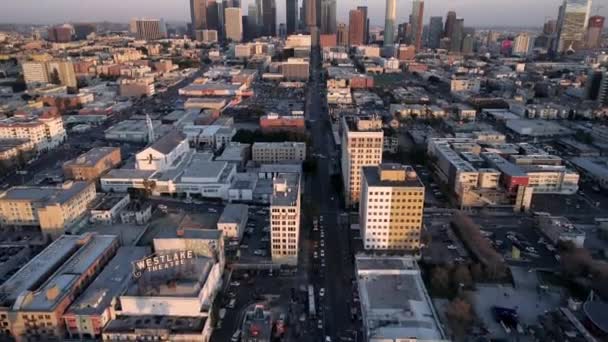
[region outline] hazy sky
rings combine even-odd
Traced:
[[[169,21],[189,21],[189,0],[0,0],[0,23],[60,23],[74,21],[103,21],[126,22],[133,17],[163,18]],[[478,26],[506,25],[511,26],[540,26],[546,18],[557,16],[558,7],[562,0],[426,0],[425,5],[425,25],[431,15],[445,15],[448,10],[455,10],[459,17],[465,18],[465,25]],[[372,25],[383,25],[384,17],[385,0],[338,0],[338,22],[347,22],[348,11],[358,5],[368,5]],[[407,21],[411,9],[411,0],[398,0],[398,22]],[[285,21],[285,0],[276,0],[278,23]],[[598,13],[608,17],[608,4]],[[246,14],[247,3],[255,0],[243,0],[244,13]],[[607,0],[594,0],[595,4],[604,3]],[[592,11],[595,15],[596,5]]]

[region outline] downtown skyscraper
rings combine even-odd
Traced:
[[[421,49],[422,45],[423,20],[424,8],[424,0],[414,0],[412,4],[412,12],[410,16],[410,22],[411,28],[410,41],[415,47],[417,51]]]
[[[277,31],[276,20],[276,0],[256,0],[256,2],[258,13],[258,25],[260,25],[261,31],[261,36],[275,36]]]
[[[385,47],[393,45],[395,40],[394,33],[395,35],[395,25],[396,19],[397,5],[396,0],[386,0],[385,24],[384,29],[384,45]]]
[[[563,53],[569,50],[576,50],[584,47],[584,43],[591,6],[592,0],[564,0],[559,10],[558,21],[558,36],[557,53]]]
[[[297,23],[299,18],[298,13],[298,0],[286,0],[286,30],[287,34],[292,34],[296,32],[298,25]]]
[[[449,11],[447,14],[446,19],[444,33],[444,37],[449,38],[451,38],[455,23],[457,18],[456,13],[455,11]]]
[[[197,37],[196,31],[201,31],[207,28],[207,0],[190,0],[190,5],[192,29],[191,33],[193,37]]]
[[[321,0],[321,7],[320,30],[321,34],[332,34],[336,33],[337,26],[336,19],[336,0]]]
[[[428,47],[432,49],[439,49],[440,43],[443,33],[443,18],[439,16],[435,16],[430,18],[429,30],[428,41]]]
[[[362,10],[358,9],[356,10],[351,10],[349,13],[349,23],[348,30],[349,28],[348,37],[349,45],[352,46],[362,45],[365,44],[364,39],[364,31],[365,27],[364,22],[364,15]]]
[[[363,41],[366,45],[369,41],[369,25],[368,10],[367,6],[358,6],[357,9],[361,11],[363,13],[364,29],[364,37]]]

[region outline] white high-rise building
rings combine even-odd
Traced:
[[[361,183],[361,177],[362,167],[367,166],[376,166],[382,163],[383,139],[382,122],[380,118],[369,116],[348,116],[342,118],[342,125],[343,133],[341,138],[342,154],[341,164],[343,175],[343,182],[345,189],[345,198],[346,206],[351,206],[356,205],[359,201],[359,195]]]
[[[424,202],[424,186],[412,167],[398,164],[382,164],[378,166],[363,167],[359,212],[361,232],[365,249],[396,250],[416,250],[420,248],[420,239]]]
[[[522,32],[515,37],[513,44],[513,55],[524,56],[526,56],[529,52],[532,40],[532,39],[529,33],[523,32]]]
[[[271,253],[273,263],[291,265],[297,265],[298,261],[298,251],[300,220],[300,173],[283,173],[276,176],[273,182],[273,191],[270,204],[270,231]]]
[[[225,9],[225,24],[226,38],[234,42],[238,42],[242,41],[243,37],[242,17],[241,8],[230,7]]]
[[[397,8],[397,4],[396,0],[386,0],[385,24],[384,31],[384,46],[392,46],[395,40],[394,37],[396,17]]]

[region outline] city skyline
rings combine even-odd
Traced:
[[[72,0],[56,0],[53,7],[40,7],[35,0],[26,0],[18,2],[3,4],[3,10],[0,14],[0,23],[33,24],[52,24],[81,21],[109,21],[126,23],[133,17],[161,18],[171,22],[179,21],[190,22],[190,0],[183,0],[170,2],[152,1],[155,5],[150,5],[150,1],[133,0],[127,5],[117,0],[109,0],[102,3],[83,3]],[[557,18],[557,9],[562,2],[561,0],[540,0],[531,4],[524,0],[516,0],[496,6],[499,2],[498,0],[481,3],[475,0],[464,0],[457,3],[451,0],[440,0],[426,3],[423,24],[427,25],[431,16],[444,16],[450,10],[455,10],[459,16],[466,19],[466,25],[475,26],[499,26],[540,27],[549,18]],[[337,23],[348,23],[348,11],[359,6],[368,6],[371,26],[384,26],[385,1],[376,2],[374,7],[367,1],[355,1],[349,2],[337,1]],[[411,10],[411,1],[397,1],[397,23],[408,22]],[[277,1],[277,24],[286,22],[286,0]],[[595,4],[592,8],[591,15],[608,16],[608,5],[598,11]],[[243,14],[247,14],[247,7],[254,0],[244,0],[241,5]],[[120,7],[122,11],[116,12],[114,6]],[[524,5],[527,11],[520,11]]]

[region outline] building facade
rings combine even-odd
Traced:
[[[258,162],[266,164],[278,163],[292,161],[296,161],[303,162],[306,158],[306,144],[302,142],[278,142],[274,143],[266,142],[253,143],[252,150],[252,160]]]
[[[273,181],[273,191],[270,206],[270,231],[271,253],[273,263],[297,266],[298,259],[300,218],[300,173],[284,173],[276,176]]]
[[[422,218],[424,203],[424,186],[412,167],[395,164],[382,164],[378,166],[363,167],[359,210],[361,233],[365,249],[386,250],[404,250],[417,251],[420,247],[420,237],[422,225]]]

